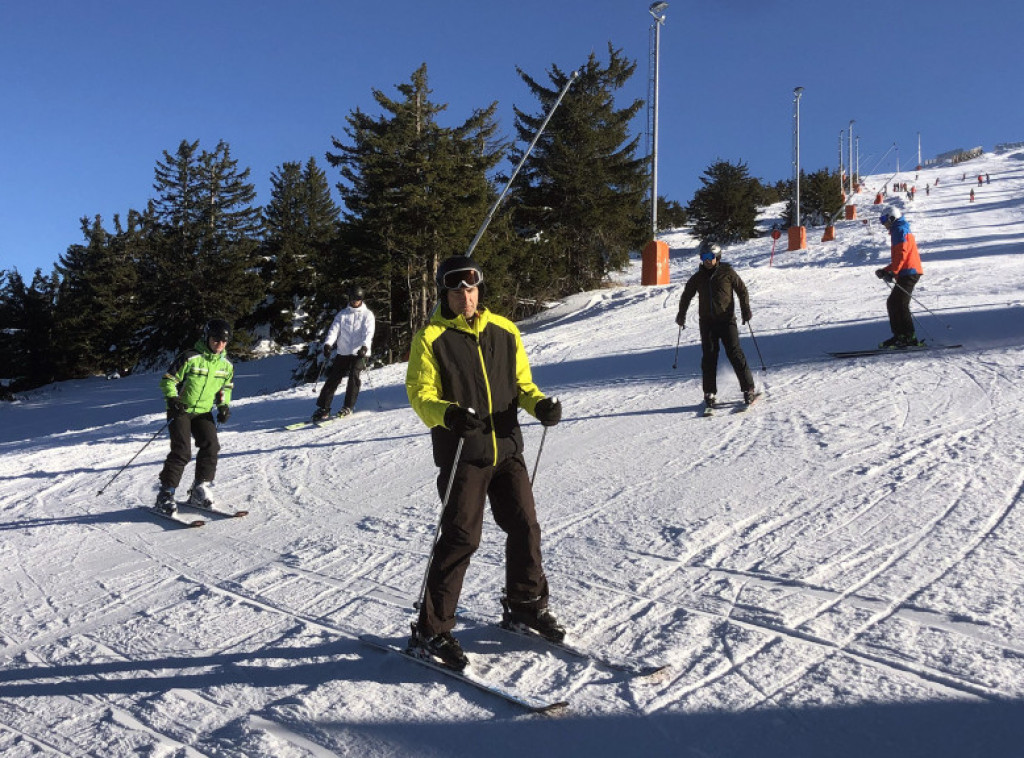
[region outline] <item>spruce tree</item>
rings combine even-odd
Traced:
[[[157,163],[154,188],[158,194],[150,207],[149,249],[142,270],[146,287],[145,299],[149,325],[144,342],[147,355],[155,358],[161,351],[176,351],[190,344],[208,318],[221,317],[233,323],[248,315],[262,298],[263,286],[258,274],[258,248],[262,230],[261,209],[252,205],[256,195],[254,187],[248,180],[249,169],[240,172],[227,144],[221,140],[213,152],[199,151],[199,142],[182,141],[174,155],[164,150],[164,160]],[[233,347],[237,349],[242,336],[236,329]]]
[[[287,162],[271,175],[271,199],[265,210],[266,234],[262,249],[263,261],[261,273],[267,288],[267,297],[255,320],[269,325],[271,337],[280,344],[288,345],[314,338],[318,320],[317,295],[320,290],[330,287],[330,254],[337,236],[340,211],[332,199],[325,174],[311,157],[304,168],[297,162]]]
[[[0,290],[0,344],[4,357],[3,375],[9,380],[8,387],[13,391],[22,391],[50,383],[59,377],[53,338],[54,308],[60,278],[56,270],[47,277],[37,268],[30,284],[26,286],[23,277],[15,270],[6,272],[3,286]]]
[[[639,98],[624,108],[616,108],[614,92],[626,84],[637,66],[609,44],[607,65],[602,65],[592,53],[528,158],[515,184],[515,226],[526,231],[536,243],[524,252],[519,267],[527,278],[526,289],[549,298],[600,286],[609,272],[626,266],[630,250],[640,249],[646,236],[644,196],[647,184],[647,160],[636,155],[639,137],[629,138],[629,125],[644,103]],[[553,65],[547,73],[552,86],[546,87],[518,68],[519,74],[542,105],[539,113],[532,115],[516,108],[516,128],[520,141],[531,142],[570,75]],[[511,157],[518,162],[521,151]]]
[[[432,102],[425,63],[413,73],[410,82],[396,86],[401,98],[393,99],[376,89],[372,94],[383,115],[377,118],[357,109],[347,117],[348,144],[332,138],[336,152],[327,152],[329,165],[339,168],[344,181],[337,185],[345,204],[342,250],[335,258],[332,273],[336,281],[359,281],[366,288],[368,302],[377,308],[378,322],[391,350],[401,355],[407,347],[412,333],[426,322],[434,302],[434,272],[440,259],[466,251],[495,193],[485,174],[502,158],[502,146],[493,144],[495,104],[475,112],[458,127],[442,127],[436,116],[447,107]],[[484,259],[489,253],[490,239],[484,239],[474,254]]]
[[[746,164],[742,162],[733,163],[719,160],[710,166],[700,178],[703,186],[696,191],[688,207],[688,211],[693,224],[693,234],[702,240],[723,245],[745,240],[755,236],[758,203],[762,193],[760,183],[749,176]]]
[[[133,340],[136,329],[140,326],[137,269],[126,244],[125,233],[116,217],[117,234],[110,234],[103,226],[101,217],[97,215],[90,224],[89,218],[81,218],[81,227],[86,243],[70,246],[56,267],[62,277],[55,309],[55,345],[60,361],[62,377],[80,377],[98,373],[124,372],[133,366],[137,358]]]

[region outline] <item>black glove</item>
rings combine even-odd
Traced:
[[[220,424],[227,422],[230,416],[230,408],[228,404],[223,404],[218,406],[217,411],[217,422]]]
[[[364,345],[359,348],[358,353],[359,358],[363,358],[367,355],[368,351],[367,347]]]
[[[742,325],[746,325],[752,318],[752,313],[748,310],[742,314]]]
[[[485,430],[485,424],[472,409],[466,409],[452,403],[447,409],[444,416],[444,426],[457,435],[464,438],[475,432],[479,432]]]
[[[331,351],[332,347],[324,343],[323,348],[323,354],[325,358],[329,358]]]
[[[562,407],[557,398],[545,397],[536,404],[535,409],[535,414],[539,421],[545,426],[552,426],[556,425],[560,422],[562,414]]]
[[[181,401],[179,397],[172,397],[167,399],[166,404],[168,421],[172,421],[175,419],[188,413],[188,407]]]
[[[685,314],[681,311],[676,314],[675,323],[682,328],[685,328]]]
[[[894,277],[893,273],[886,268],[879,268],[875,273],[878,278],[883,280],[887,283],[892,283]]]

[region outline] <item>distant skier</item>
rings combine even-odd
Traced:
[[[701,264],[698,271],[689,278],[682,292],[676,322],[681,328],[685,328],[687,310],[694,295],[698,295],[698,313],[702,352],[701,369],[705,404],[709,409],[715,406],[717,389],[717,367],[721,343],[734,370],[746,403],[753,403],[757,396],[754,380],[739,342],[739,336],[735,318],[734,294],[738,297],[742,323],[747,324],[752,318],[747,288],[732,266],[720,261],[721,250],[717,244],[703,242],[699,248]]]
[[[317,401],[317,406],[311,421],[322,421],[330,417],[331,407],[334,395],[343,377],[348,377],[343,405],[338,414],[339,418],[352,415],[361,387],[360,373],[365,366],[366,357],[370,350],[375,329],[375,316],[364,303],[364,290],[360,287],[352,287],[348,293],[348,305],[337,313],[325,337],[323,347],[324,361],[329,357],[333,346],[337,347],[337,353],[329,369],[328,374]]]
[[[889,230],[891,245],[891,261],[889,265],[876,270],[876,276],[893,285],[886,304],[891,329],[893,336],[881,343],[879,348],[899,348],[924,345],[916,336],[910,306],[913,290],[923,273],[923,269],[916,241],[908,222],[899,209],[889,208],[880,216],[880,222]]]
[[[155,506],[172,516],[176,511],[174,494],[187,464],[191,458],[191,437],[195,439],[198,450],[196,457],[195,479],[190,491],[188,503],[198,507],[213,507],[215,503],[212,488],[215,477],[220,447],[212,410],[217,407],[217,424],[229,420],[234,368],[224,352],[231,335],[231,326],[223,319],[212,319],[205,325],[202,338],[190,349],[178,355],[159,383],[166,402],[171,449],[159,476],[160,486]]]
[[[972,188],[970,192],[969,198],[969,202],[973,203],[975,200],[975,192],[973,188]]]
[[[549,586],[542,568],[540,532],[529,473],[523,457],[523,441],[517,415],[520,406],[546,426],[559,424],[562,411],[560,401],[545,396],[534,383],[519,331],[512,322],[478,305],[484,272],[470,257],[456,256],[443,260],[435,275],[441,303],[427,325],[414,336],[405,382],[411,407],[431,431],[434,463],[440,468],[436,486],[443,502],[450,479],[451,489],[427,575],[420,610],[409,645],[411,651],[438,659],[451,668],[462,669],[469,661],[451,632],[466,570],[481,538],[485,500],[489,500],[496,523],[506,533],[504,623],[529,627],[549,639],[560,641],[566,632],[548,608]]]

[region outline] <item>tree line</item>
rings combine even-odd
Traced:
[[[313,159],[282,163],[272,173],[269,203],[259,208],[249,169],[240,166],[226,141],[208,149],[186,139],[156,162],[152,198],[107,224],[100,215],[80,219],[83,241],[69,246],[48,275],[38,269],[28,282],[15,270],[0,270],[0,347],[6,359],[0,383],[10,393],[62,379],[126,372],[156,365],[192,342],[208,318],[225,318],[236,326],[230,351],[241,358],[259,349],[283,349],[316,342],[353,285],[362,286],[379,325],[373,354],[386,362],[404,357],[414,332],[428,320],[435,296],[433,274],[440,259],[465,252],[508,178],[499,168],[505,160],[516,165],[571,74],[551,65],[544,82],[517,70],[537,102],[534,110],[515,109],[514,140],[499,136],[495,103],[477,109],[458,126],[443,126],[438,117],[447,106],[433,101],[425,63],[391,96],[372,90],[379,116],[356,108],[346,118],[343,138],[333,137],[325,162],[337,172],[342,208],[332,200],[327,172]],[[600,286],[612,271],[623,269],[648,236],[649,158],[638,155],[639,137],[630,137],[629,125],[644,103],[640,99],[619,107],[614,98],[637,67],[609,43],[606,63],[591,53],[473,252],[486,271],[484,301],[516,320],[540,309],[547,302]],[[692,221],[699,237],[728,243],[754,235],[756,208],[784,198],[785,186],[767,187],[747,175],[746,165],[720,161],[710,167],[688,208],[659,197],[659,226],[672,229]]]

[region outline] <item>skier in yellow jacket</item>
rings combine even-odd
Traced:
[[[506,534],[506,579],[503,624],[528,628],[559,642],[566,632],[548,608],[549,587],[542,568],[539,528],[529,474],[523,456],[523,440],[517,417],[520,406],[548,427],[561,420],[561,403],[544,395],[534,383],[519,331],[512,322],[479,305],[483,271],[470,257],[456,256],[443,261],[435,276],[441,303],[430,321],[413,339],[406,380],[407,394],[414,410],[431,431],[434,461],[439,468],[438,491],[443,501],[454,466],[454,476],[428,572],[418,621],[413,627],[410,650],[459,670],[469,662],[451,631],[466,569],[481,540],[484,504],[488,498],[497,524]]]

